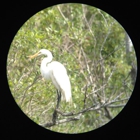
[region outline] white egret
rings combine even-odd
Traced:
[[[31,56],[28,57],[31,59],[32,59],[38,56],[42,55],[47,56],[42,60],[40,68],[41,75],[45,78],[43,79],[50,80],[51,80],[54,86],[56,87],[58,96],[58,104],[59,104],[61,97],[62,94],[62,100],[66,100],[64,101],[69,102],[71,103],[72,101],[71,86],[69,78],[67,74],[66,68],[61,63],[56,61],[52,61],[53,57],[51,52],[50,51],[45,49],[41,49],[40,51],[35,54]]]

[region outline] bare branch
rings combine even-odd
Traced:
[[[22,104],[24,100],[26,93],[30,87],[32,87],[37,81],[41,76],[39,74],[39,77],[37,73],[34,74],[36,74],[34,80],[30,85],[25,88],[23,93],[23,97],[20,103],[21,107],[22,105]],[[35,63],[33,63],[33,69],[32,69],[34,72],[35,68]],[[31,75],[31,72],[30,73]],[[25,80],[25,82],[26,82],[26,81]]]
[[[114,103],[123,101],[128,100],[129,100],[129,98],[125,98],[123,99],[119,99],[121,100],[114,99],[114,100],[107,103],[104,105],[108,106]]]
[[[91,94],[95,93],[102,89],[103,88],[107,85],[107,83],[105,84],[98,89],[92,92]]]
[[[102,60],[102,56],[101,52],[103,49],[107,39],[111,31],[112,25],[113,27],[114,22],[113,22],[108,30],[108,31],[101,46],[100,51],[100,57]]]
[[[44,124],[39,124],[44,127],[49,127],[60,124],[72,121],[76,121],[80,119],[79,117],[75,117],[71,118],[68,118],[57,121],[55,123],[53,122],[46,123]]]
[[[112,117],[108,109],[106,108],[116,108],[123,107],[126,105],[124,104],[116,105],[112,105],[110,104],[122,101],[127,100],[130,98],[125,98],[121,100],[116,100],[115,102],[115,100],[108,103],[93,105],[80,111],[75,113],[71,112],[65,113],[61,111],[57,108],[54,110],[61,115],[66,117],[71,116],[75,116],[77,117],[72,117],[60,120],[55,120],[54,122],[52,118],[52,122],[50,122],[43,124],[39,124],[44,127],[49,127],[60,124],[72,121],[76,121],[79,120],[83,113],[90,111],[96,111],[102,109],[100,108],[104,108],[106,113],[105,116],[109,119],[110,119],[111,121]]]
[[[105,115],[110,121],[112,118],[111,114],[107,107],[104,107],[105,113]]]
[[[109,107],[113,107],[113,105],[110,105],[117,102],[126,101],[124,100],[129,100],[129,98],[125,98],[120,100],[115,100],[108,103],[100,104],[95,105],[95,104],[78,112],[76,113],[71,112],[67,113],[64,113],[57,109],[56,111],[63,116],[71,116],[78,115],[84,113],[88,111],[93,111],[98,110],[102,108]],[[117,105],[116,104],[116,108],[118,106],[119,107],[121,106]]]
[[[107,26],[108,28],[109,26],[106,19],[102,13],[100,9],[97,9],[98,13],[102,16]]]
[[[84,96],[85,94],[84,101],[84,109],[86,107],[86,103],[87,95],[87,84],[86,87],[85,93]]]
[[[96,46],[96,42],[97,42],[94,34],[91,28],[91,27],[88,22],[86,18],[86,14],[85,7],[82,3],[83,15],[83,17],[88,27],[90,32],[93,37],[95,44],[94,42],[94,46]]]
[[[86,66],[89,76],[90,81],[91,85],[93,83],[91,75],[91,71],[90,71],[88,63],[86,57],[85,53],[81,45],[81,50],[83,54]]]
[[[121,104],[119,105],[109,105],[108,108],[115,108],[124,107],[125,105],[126,104]]]
[[[64,19],[67,23],[67,19],[64,15],[60,8],[60,6],[57,6],[58,9],[61,15]]]
[[[36,75],[34,79],[33,83],[26,87],[25,91],[24,89],[23,97],[20,103],[21,107],[23,102],[23,101],[25,97],[27,90],[31,87],[36,83],[40,76]]]

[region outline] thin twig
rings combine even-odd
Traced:
[[[109,105],[108,108],[116,108],[123,107],[127,104],[122,104],[118,105]]]
[[[67,23],[67,20],[63,13],[62,12],[60,8],[60,6],[57,6],[58,9],[61,15],[64,19]]]
[[[111,31],[112,25],[113,27],[114,22],[113,22],[108,30],[108,31],[101,46],[100,51],[100,58],[102,59],[103,58],[102,55],[101,51],[103,50],[104,46],[109,35]]]
[[[91,72],[89,68],[89,67],[85,53],[82,46],[81,45],[81,50],[83,54],[86,66],[88,74],[89,74],[89,79],[91,84],[93,84],[92,77],[91,76]]]
[[[87,95],[87,84],[86,86],[85,92],[84,96],[85,94],[84,101],[84,109],[86,107],[86,103]]]
[[[99,13],[99,15],[100,13],[103,18],[106,24],[104,25],[107,25],[108,28],[109,26],[106,19],[102,13],[100,9],[97,9],[97,10]]]
[[[83,13],[83,17],[86,23],[86,25],[87,25],[90,32],[93,37],[94,41],[94,48],[96,46],[96,42],[97,42],[94,34],[91,28],[91,27],[88,22],[86,18],[86,16],[85,5],[82,4]]]
[[[123,98],[125,99],[121,99],[119,100],[115,99],[105,104],[107,106],[109,106],[114,103],[123,101],[128,100],[130,99],[128,98]]]
[[[33,82],[31,82],[33,83],[26,87],[26,89],[24,91],[22,101],[21,99],[20,105],[22,106],[23,101],[25,97],[27,90],[31,87],[36,83],[40,76],[36,75]]]

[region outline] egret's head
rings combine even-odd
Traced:
[[[33,55],[29,56],[28,55],[29,59],[32,59],[38,56],[43,55],[48,56],[46,57],[51,57],[52,58],[53,57],[51,52],[50,51],[45,49],[41,49],[41,50]]]

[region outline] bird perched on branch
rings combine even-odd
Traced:
[[[69,102],[71,103],[72,101],[71,86],[69,78],[67,74],[67,71],[65,67],[61,63],[56,61],[52,61],[53,57],[51,52],[50,51],[45,49],[41,49],[40,51],[35,54],[31,56],[27,56],[31,59],[32,59],[38,56],[42,55],[47,56],[42,60],[40,68],[41,74],[44,78],[44,79],[49,80],[51,80],[53,84],[57,90],[58,100],[58,105],[61,99],[61,94],[62,96],[62,100],[66,100],[64,101]]]

